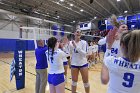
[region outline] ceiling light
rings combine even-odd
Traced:
[[[124,11],[124,13],[127,13],[129,11]]]
[[[39,12],[35,11],[34,12],[34,13],[39,14],[41,14]]]
[[[75,21],[72,22],[75,23]]]
[[[59,4],[61,3],[57,2],[55,3]]]
[[[117,0],[117,2],[121,1],[122,0]]]
[[[57,16],[57,18],[60,18],[60,16]]]
[[[118,17],[122,17],[124,16],[120,16]]]
[[[62,2],[65,0],[60,0]]]
[[[73,4],[70,4],[70,6],[73,6]]]
[[[79,11],[83,12],[85,10],[82,9]]]
[[[54,19],[58,19],[58,17],[53,17]]]
[[[95,19],[97,19],[96,15],[94,18]]]

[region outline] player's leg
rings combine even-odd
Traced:
[[[72,93],[75,93],[76,91],[78,79],[79,72],[79,68],[76,68],[76,65],[75,67],[71,66],[71,70],[72,82]]]
[[[56,86],[55,85],[56,93],[65,93],[65,82],[64,82],[60,84]]]
[[[65,64],[64,67],[65,73],[64,71],[65,78],[65,82],[67,82],[67,72],[68,64]]]
[[[49,87],[50,93],[56,93],[56,90],[54,85],[50,84],[49,83]]]
[[[88,69],[87,65],[85,65],[81,67],[80,70],[80,71],[82,78],[84,84],[85,90],[86,93],[90,93],[90,88],[88,76]]]

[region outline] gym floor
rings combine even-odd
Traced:
[[[36,77],[35,66],[36,62],[35,60],[34,51],[28,51],[26,52],[25,71],[25,88],[20,90],[16,90],[15,77],[13,77],[13,79],[10,83],[10,65],[12,61],[14,54],[12,53],[0,53],[0,93],[35,93],[35,85]],[[102,63],[98,63],[94,66],[92,66],[89,70],[89,75],[90,89],[90,93],[105,93],[107,89],[107,87],[106,85],[102,85],[100,81],[100,74]],[[71,77],[70,73],[71,75],[70,69],[68,69],[68,74],[66,86],[65,93],[71,93],[71,80],[70,75]],[[79,75],[77,90],[77,93],[85,93],[84,90],[84,89],[81,76]],[[49,88],[47,85],[46,89],[46,93],[49,93],[48,90],[49,92]],[[102,56],[102,53],[101,54]]]

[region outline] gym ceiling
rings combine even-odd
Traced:
[[[17,14],[22,14],[37,17],[43,19],[60,22],[60,23],[72,25],[82,21],[97,20],[98,20],[109,17],[112,14],[116,14],[117,16],[124,15],[129,15],[133,14],[138,13],[140,12],[140,0],[0,0],[0,9],[2,9],[13,12]]]

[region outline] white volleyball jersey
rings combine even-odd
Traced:
[[[87,63],[88,63],[87,60],[86,55],[87,57],[88,46],[87,42],[83,40],[81,40],[77,43],[76,44],[77,47],[75,49],[72,43],[72,41],[70,41],[70,52],[72,56],[71,61],[71,65],[78,66],[82,66]]]
[[[101,39],[97,42],[99,43],[97,44],[102,45],[106,44],[106,37]]]
[[[94,49],[93,52],[98,52],[98,48],[99,50],[98,45],[93,45]]]
[[[48,62],[50,67],[49,68],[48,74],[49,73],[50,74],[54,74],[63,73],[64,72],[64,68],[63,64],[64,58],[68,56],[66,53],[59,49],[58,49],[54,51],[53,58],[52,56],[52,52],[49,52],[49,56],[48,53],[48,49],[46,52],[47,60]]]
[[[90,54],[94,53],[95,48],[93,47],[95,46],[89,46],[88,49],[88,55],[92,55]]]
[[[121,57],[122,55],[122,54],[120,46],[120,40],[115,40],[112,46],[111,51],[111,55],[117,57]]]
[[[68,54],[69,54],[70,48],[69,44],[67,44],[63,47],[63,51]]]
[[[132,64],[128,59],[121,57],[117,57],[119,58],[112,56],[107,56],[110,55],[111,51],[109,50],[107,50],[105,55],[104,62],[104,63],[107,67],[109,71],[109,83],[108,92],[106,93],[140,93],[140,60],[137,62]]]
[[[67,44],[63,47],[63,51],[70,56],[70,52],[69,54],[70,49],[69,44]],[[68,60],[66,56],[63,60],[65,62],[69,61]]]
[[[64,57],[63,60],[63,62],[67,62],[68,61],[67,57]]]
[[[115,40],[112,46],[111,52],[111,56],[112,55],[116,57],[121,57],[122,55],[120,47],[120,40]],[[101,45],[106,44],[106,37],[98,41],[98,44]]]
[[[65,58],[64,56],[63,61],[63,62],[67,62],[68,61],[66,56]],[[66,51],[64,51],[64,47],[62,51],[64,52],[67,54],[69,53],[66,53]],[[61,50],[61,49],[60,48],[60,50]]]

